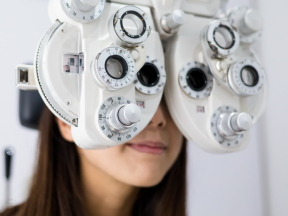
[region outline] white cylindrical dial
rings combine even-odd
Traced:
[[[232,90],[237,94],[241,96],[249,96],[258,94],[262,89],[265,83],[265,75],[264,71],[260,65],[259,63],[258,63],[254,60],[250,58],[244,58],[246,59],[241,59],[231,65],[228,71],[228,82]]]
[[[206,36],[207,42],[213,52],[215,52],[217,55],[224,56],[224,57],[230,55],[236,51],[239,46],[240,42],[239,36],[237,32],[233,29],[229,22],[228,22],[224,20],[216,20],[212,22],[211,22],[208,27],[206,32]]]
[[[196,99],[200,99],[209,96],[213,88],[213,78],[210,74],[209,72],[209,68],[205,65],[201,63],[197,62],[189,62],[184,65],[180,71],[179,76],[179,83],[182,90],[190,97]]]
[[[139,124],[141,117],[141,110],[136,104],[132,104],[127,98],[119,96],[115,96],[107,99],[103,103],[100,107],[98,115],[98,121],[99,127],[105,136],[111,140],[118,142],[128,141],[135,136],[138,130]]]
[[[228,17],[229,22],[237,28],[240,36],[240,40],[245,43],[251,43],[255,42],[259,39],[261,38],[263,25],[263,19],[260,13],[250,8],[245,6],[240,6],[242,7],[237,7],[233,10],[231,12]]]
[[[147,39],[151,32],[150,22],[146,13],[141,9],[135,6],[125,6],[117,11],[109,20],[109,32],[111,36],[115,41],[117,45],[123,44],[126,46],[134,46],[142,43]]]
[[[225,147],[229,147],[229,148],[238,146],[241,142],[245,134],[244,132],[248,130],[249,130],[252,125],[252,119],[250,115],[246,113],[238,113],[237,110],[232,107],[228,106],[223,106],[216,109],[211,118],[210,124],[211,130],[213,136],[219,144]]]
[[[221,136],[227,139],[233,139],[238,135],[245,131],[249,130],[252,126],[252,119],[250,115],[244,112],[242,113],[237,113],[231,112],[233,113],[222,113],[219,117],[217,121],[217,129]]]
[[[177,28],[185,23],[186,19],[186,15],[182,10],[176,9],[178,10],[174,10],[171,14],[166,15],[161,18],[161,25],[164,31],[168,33],[174,33]]]
[[[138,71],[136,76],[135,77],[134,83],[137,90],[145,94],[155,94],[163,90],[164,87],[166,82],[166,72],[162,64],[156,59],[150,56],[146,56],[146,61],[143,67]]]
[[[97,56],[94,60],[91,65],[91,71],[93,75],[95,82],[101,87],[107,90],[116,90],[127,86],[134,80],[135,76],[135,63],[133,58],[129,52],[123,48],[114,46],[116,47],[109,47],[104,50],[100,53]]]
[[[85,23],[93,21],[97,19],[102,13],[104,9],[106,0],[61,0],[61,4],[62,8],[66,14],[68,16],[72,19],[78,22]]]

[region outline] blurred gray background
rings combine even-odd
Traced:
[[[269,82],[269,97],[267,111],[260,121],[252,130],[251,142],[245,150],[237,153],[221,155],[207,153],[192,143],[189,144],[188,185],[188,216],[288,216],[288,142],[286,136],[286,131],[288,118],[287,85],[288,73],[286,67],[288,46],[286,36],[288,32],[286,25],[288,18],[288,1],[272,0],[229,0],[229,8],[239,5],[249,5],[254,8],[260,10],[264,18],[264,29],[263,38],[255,46],[262,59]],[[33,61],[37,45],[40,39],[51,24],[48,18],[47,8],[48,0],[16,0],[12,1],[5,1],[0,14],[0,22],[1,30],[0,37],[1,63],[3,71],[1,76],[0,95],[1,103],[0,110],[2,122],[0,129],[0,209],[3,208],[5,187],[4,166],[4,148],[11,145],[15,150],[12,173],[11,198],[14,205],[20,203],[25,199],[34,166],[36,152],[37,132],[20,126],[18,115],[18,92],[14,84],[14,69],[16,64]]]

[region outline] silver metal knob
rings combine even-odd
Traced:
[[[186,15],[182,10],[178,10],[178,9],[167,15],[166,15],[161,18],[161,23],[163,30],[167,32],[168,33],[173,33],[177,28],[185,23],[186,19]]]
[[[232,116],[230,124],[231,124],[231,128],[236,132],[241,133],[241,132],[249,130],[252,126],[252,119],[250,115],[244,112],[243,113],[239,113]]]
[[[133,104],[129,104],[124,106],[119,110],[118,117],[121,123],[125,124],[123,125],[131,126],[131,125],[140,121],[141,117],[141,110],[137,105]]]
[[[122,105],[117,105],[110,108],[107,113],[106,116],[107,120],[107,124],[110,129],[115,132],[122,133],[126,132],[128,130],[135,125],[135,123],[139,122],[141,118],[141,109],[135,104],[120,104]]]
[[[240,113],[225,113],[221,114],[217,122],[217,128],[221,136],[222,136],[227,139],[233,139],[238,135],[245,131],[249,130],[252,126],[252,119],[250,115],[244,112]]]
[[[263,19],[260,13],[252,9],[249,9],[245,14],[245,15],[239,30],[240,30],[242,34],[246,35],[250,35],[258,31],[262,30],[263,26]]]

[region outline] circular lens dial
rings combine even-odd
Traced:
[[[86,4],[85,4],[79,0],[61,0],[61,4],[64,11],[69,17],[76,21],[84,23],[90,22],[96,20],[102,13],[104,9],[106,0],[100,0],[100,1],[95,7],[93,6],[89,6]]]
[[[231,148],[238,146],[240,144],[244,137],[244,133],[239,134],[231,136],[230,138],[225,138],[219,129],[219,124],[223,123],[219,120],[221,120],[223,115],[234,113],[235,113],[238,111],[232,107],[228,106],[221,106],[223,107],[219,107],[213,114],[211,118],[210,124],[211,130],[213,136],[220,145]]]
[[[265,83],[265,75],[264,71],[260,65],[255,60],[248,58],[244,58],[246,59],[241,59],[236,62],[230,66],[228,73],[228,78],[229,84],[233,91],[237,94],[241,96],[248,96],[255,95],[259,93],[263,87]]]
[[[146,61],[143,67],[138,71],[134,81],[135,86],[137,90],[145,94],[155,94],[162,90],[164,88],[166,81],[166,72],[162,64],[156,59],[150,56],[146,56]]]
[[[209,96],[212,90],[213,86],[213,79],[211,75],[210,76],[208,67],[201,63],[197,62],[188,62],[188,63],[184,65],[180,72],[179,77],[179,83],[182,89],[189,97],[197,99],[205,98],[205,97]]]
[[[239,46],[240,41],[238,33],[233,29],[229,22],[222,20],[216,20],[212,22],[208,25],[207,32],[206,31],[207,42],[209,45],[212,51],[219,55],[223,56],[227,56],[235,52]]]
[[[110,19],[110,22],[113,22],[113,27],[116,34],[118,39],[128,45],[133,45],[143,43],[148,37],[150,33],[151,29],[148,17],[144,11],[137,7],[133,6],[126,6],[117,11],[115,15],[114,14],[113,19]],[[112,36],[114,35],[112,30]]]
[[[138,133],[139,125],[139,121],[141,117],[141,110],[136,105],[131,103],[129,99],[121,96],[113,96],[104,101],[100,106],[98,113],[98,121],[99,127],[102,132],[104,136],[113,141],[118,142],[125,142],[131,139]]]
[[[124,49],[120,47],[109,47],[99,53],[92,63],[91,68],[92,73],[95,80],[97,84],[106,89],[110,90],[114,90],[126,87],[134,80],[135,76],[135,63],[131,54]]]

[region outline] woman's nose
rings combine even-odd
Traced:
[[[164,128],[166,126],[167,122],[164,108],[163,106],[165,106],[162,102],[161,103],[158,107],[156,112],[151,120],[148,125],[149,128],[156,128],[154,129],[158,128],[161,129],[159,128]]]

